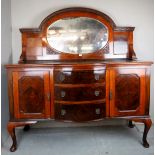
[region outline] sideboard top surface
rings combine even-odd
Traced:
[[[109,60],[105,61],[101,60],[92,60],[76,61],[27,61],[23,63],[19,64],[9,64],[5,65],[6,67],[6,68],[23,67],[38,67],[36,66],[41,67],[60,66],[64,65],[62,66],[68,66],[72,65],[76,66],[87,65],[87,66],[92,65],[101,65],[112,66],[129,65],[140,65],[149,66],[153,63],[151,61],[147,61],[133,60],[127,60],[123,59],[125,60],[119,59],[121,60],[115,59],[117,60]]]

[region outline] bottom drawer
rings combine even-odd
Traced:
[[[77,104],[73,104],[67,105],[56,103],[55,106],[55,119],[60,120],[69,120],[79,122],[85,121],[89,121],[93,120],[100,119],[106,116],[106,111],[105,104],[102,103],[98,104],[85,104],[81,105]]]

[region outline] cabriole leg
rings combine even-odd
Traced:
[[[147,148],[149,147],[149,143],[147,141],[147,135],[150,128],[152,124],[152,123],[151,119],[145,119],[144,122],[144,127],[143,140],[143,146]]]
[[[11,147],[10,148],[11,153],[12,152],[16,151],[17,147],[17,143],[15,131],[15,128],[20,126],[24,126],[32,124],[34,124],[38,121],[28,121],[26,122],[9,122],[7,126],[8,132],[9,133],[11,137],[13,142]]]
[[[149,148],[149,143],[147,141],[147,135],[150,128],[152,124],[152,122],[150,118],[133,118],[135,119],[132,119],[132,121],[145,123],[144,124],[144,128],[143,137],[142,139],[143,145],[145,148]]]
[[[30,125],[25,125],[23,129],[25,131],[29,131],[30,129]]]
[[[129,128],[134,128],[135,125],[133,124],[132,120],[129,120],[128,125]]]
[[[15,125],[11,122],[9,122],[7,128],[9,133],[11,137],[13,142],[11,148],[10,146],[10,151],[13,152],[17,149],[17,144],[15,132]]]

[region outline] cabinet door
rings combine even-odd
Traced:
[[[116,68],[110,70],[110,115],[111,117],[116,116],[131,116],[144,115],[145,113],[145,104],[146,96],[145,92],[146,84],[145,69],[139,68],[140,69],[130,68]]]
[[[49,76],[49,72],[47,71],[37,71],[31,70],[33,71],[23,71],[13,72],[13,86],[14,106],[14,114],[15,118],[32,118],[30,119],[37,118],[49,118],[50,116],[50,101]]]

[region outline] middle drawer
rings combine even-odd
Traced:
[[[104,99],[106,94],[105,91],[105,85],[104,83],[100,83],[100,86],[96,86],[94,85],[87,87],[74,87],[68,88],[70,87],[63,87],[55,86],[55,100],[60,101],[84,101]]]

